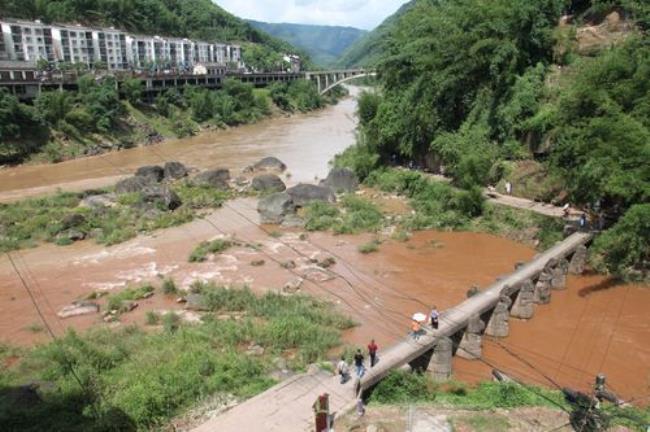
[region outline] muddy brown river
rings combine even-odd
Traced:
[[[382,349],[406,336],[413,312],[426,312],[433,303],[443,310],[462,301],[471,285],[487,286],[499,276],[511,272],[516,262],[531,259],[536,252],[527,246],[487,234],[471,233],[417,232],[409,242],[385,241],[376,254],[362,255],[356,247],[370,239],[370,235],[338,236],[314,232],[302,239],[298,230],[285,230],[279,239],[267,233],[278,228],[260,226],[254,198],[236,199],[206,217],[209,221],[199,220],[106,248],[87,241],[64,247],[46,245],[11,253],[16,265],[55,333],[61,334],[67,329],[144,323],[146,311],[182,310],[182,306],[158,294],[142,302],[134,312],[125,315],[120,324],[105,324],[97,314],[60,320],[56,314],[63,306],[94,291],[112,291],[148,281],[158,285],[162,277],[171,277],[184,288],[197,279],[235,285],[247,284],[258,293],[279,288],[303,278],[302,291],[330,300],[360,324],[344,335],[346,343],[364,345],[374,337]],[[527,321],[512,320],[509,338],[484,341],[485,362],[528,382],[551,387],[550,379],[561,385],[589,390],[597,373],[604,372],[612,389],[624,398],[647,404],[650,391],[650,287],[638,285],[618,285],[598,275],[569,276],[567,290],[554,291],[551,304],[537,307],[534,319]],[[50,192],[58,188],[75,190],[106,185],[140,165],[175,159],[199,168],[221,166],[237,171],[264,156],[275,155],[287,163],[293,181],[307,181],[326,175],[329,159],[354,141],[354,100],[348,99],[337,105],[313,114],[269,120],[256,125],[211,133],[188,139],[55,165],[19,167],[0,171],[0,199],[8,200]],[[0,256],[0,342],[27,345],[47,341],[47,334],[37,330],[40,318],[7,256]],[[187,263],[189,254],[198,242],[224,236],[236,237],[243,244],[203,263]],[[490,378],[490,367],[480,362],[454,359],[455,377],[472,382]],[[334,257],[337,263],[327,272],[309,260]],[[287,270],[279,264],[288,260],[296,261],[296,270]],[[265,259],[262,267],[251,266],[252,260]],[[186,312],[183,317],[189,321],[198,317]]]

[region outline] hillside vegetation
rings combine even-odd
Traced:
[[[358,146],[339,160],[355,167],[364,176],[378,165],[392,161],[417,163],[450,175],[456,185],[467,189],[517,179],[520,166],[535,166],[538,185],[546,181],[549,189],[536,191],[534,198],[566,202],[605,216],[605,225],[613,224],[629,211],[621,222],[633,231],[627,234],[642,240],[634,244],[634,251],[622,252],[609,246],[613,236],[604,236],[596,243],[603,269],[627,278],[649,277],[650,237],[646,234],[650,213],[646,204],[650,199],[650,86],[648,75],[650,64],[647,30],[650,10],[646,2],[630,0],[612,1],[581,1],[547,0],[532,2],[521,0],[458,0],[446,2],[419,1],[409,6],[387,35],[378,67],[382,92],[363,96],[360,102],[361,133]],[[579,27],[601,23],[612,31],[623,25],[622,18],[632,26],[623,37],[606,40],[587,54],[579,51]],[[559,25],[562,14],[571,11],[573,18]]]
[[[249,21],[254,27],[289,43],[294,46],[299,48],[308,53],[315,64],[321,67],[331,67],[335,65],[338,59],[346,49],[366,34],[366,31],[350,27],[309,25],[281,23],[268,23],[253,21]]]

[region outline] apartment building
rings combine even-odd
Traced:
[[[52,63],[84,64],[90,66],[100,61],[110,70],[116,70],[162,68],[175,68],[189,70],[197,65],[209,66],[213,70],[219,66],[234,65],[238,68],[242,68],[241,50],[239,46],[177,38],[168,38],[156,36],[134,35],[112,28],[93,28],[76,25],[44,24],[39,21],[4,20],[0,22],[0,61],[25,62],[26,66],[35,67],[38,60],[42,59]]]
[[[106,64],[109,70],[124,70],[129,68],[126,38],[126,33],[113,29],[104,29],[93,33],[93,41],[98,53],[98,59]]]
[[[0,23],[2,31],[2,37],[6,60],[11,60],[27,62],[34,64],[40,59],[51,61],[55,61],[55,54],[53,48],[53,37],[51,27],[45,26],[41,23],[37,21],[33,22],[23,21],[4,21]]]

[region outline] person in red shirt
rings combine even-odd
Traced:
[[[376,344],[374,339],[372,339],[370,343],[367,348],[368,348],[368,351],[370,359],[370,366],[373,368],[377,361],[377,356],[376,356],[378,348],[377,344]]]

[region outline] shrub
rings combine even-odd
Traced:
[[[358,251],[363,254],[368,254],[373,253],[378,251],[381,243],[379,240],[375,239],[371,241],[361,245],[358,247]]]
[[[109,296],[107,303],[107,310],[119,313],[125,312],[125,302],[133,301],[142,299],[154,292],[154,288],[150,285],[147,284],[136,288],[127,288],[118,293]]]
[[[603,270],[621,278],[631,280],[647,278],[650,274],[650,204],[639,204],[631,207],[619,221],[611,228],[599,236],[595,241],[592,251],[592,262],[598,269]]]
[[[194,249],[189,258],[189,262],[204,262],[209,254],[217,254],[222,252],[228,249],[234,245],[233,241],[222,239],[218,239],[210,242],[205,241],[201,243]]]
[[[170,278],[168,278],[163,281],[162,286],[162,290],[165,295],[174,295],[178,293],[178,289],[174,280]]]
[[[156,325],[160,323],[160,315],[157,313],[153,311],[147,311],[146,316],[146,324],[151,326]]]

